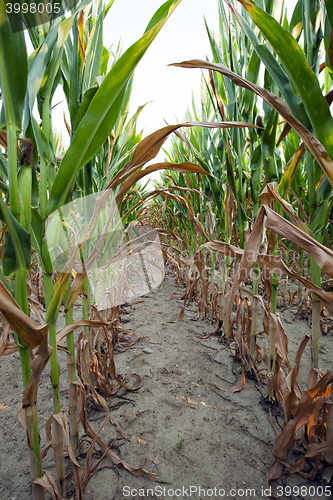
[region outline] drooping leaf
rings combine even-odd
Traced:
[[[333,187],[333,163],[327,151],[322,143],[313,136],[310,132],[290,111],[288,107],[282,99],[274,95],[267,90],[241,77],[230,70],[222,64],[215,64],[200,60],[193,60],[191,61],[185,61],[181,63],[173,64],[174,66],[190,68],[203,68],[217,71],[229,77],[235,84],[247,89],[251,90],[261,97],[283,117],[301,137],[323,170],[329,182]]]
[[[47,325],[42,326],[38,324],[23,312],[14,299],[1,280],[0,282],[0,311],[24,344],[32,349],[40,345],[45,335],[47,334],[49,326]]]
[[[317,77],[309,65],[304,53],[292,35],[286,30],[271,16],[257,6],[251,0],[238,0],[249,14],[257,25],[261,32],[270,43],[276,52],[287,75],[291,83],[296,90],[304,105],[317,139],[322,143],[328,152],[330,158],[333,158],[333,120],[326,100],[322,93],[319,82]]]

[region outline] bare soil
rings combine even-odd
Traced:
[[[109,400],[112,417],[129,437],[129,441],[119,437],[111,449],[130,465],[143,468],[161,476],[163,483],[154,482],[145,477],[138,477],[104,459],[100,469],[92,478],[85,493],[84,500],[119,500],[139,498],[190,498],[197,499],[214,498],[265,498],[266,472],[273,460],[272,449],[276,436],[273,424],[279,430],[283,422],[283,415],[277,406],[270,406],[265,398],[266,389],[264,376],[260,383],[254,379],[247,379],[242,391],[233,393],[220,390],[213,385],[227,389],[235,386],[241,377],[241,366],[219,333],[202,339],[214,330],[214,325],[208,321],[196,321],[196,308],[194,303],[188,307],[181,322],[177,321],[182,305],[181,297],[183,290],[177,289],[173,278],[167,276],[160,288],[122,308],[122,326],[146,338],[127,348],[115,347],[115,361],[118,375],[137,373],[142,377],[143,385],[137,392],[121,390]],[[17,415],[21,402],[21,383],[19,354],[0,358],[0,500],[26,500],[31,498],[29,458],[25,435]],[[306,499],[331,498],[328,494],[320,496],[322,483],[318,481],[309,482],[297,474],[284,476],[272,485],[272,494],[279,498]],[[279,313],[289,340],[289,360],[293,364],[297,348],[305,335],[310,333],[309,323],[300,317],[291,323],[297,312],[297,307],[293,306]],[[45,423],[52,413],[52,403],[49,377],[47,368],[41,378],[38,395],[38,414],[42,445],[45,444]],[[333,331],[320,338],[320,367],[324,370],[332,369]],[[105,415],[90,402],[88,416],[92,427],[97,431]],[[302,361],[299,381],[301,389],[306,389],[309,352],[307,348]],[[107,422],[99,435],[108,445],[117,437],[115,427]],[[61,389],[66,389],[67,379],[65,354],[59,353],[61,376]],[[55,475],[53,452],[49,451],[43,465]],[[70,464],[68,463],[68,498],[75,498]],[[63,405],[67,406],[67,396],[63,394]],[[262,346],[267,340],[261,335]],[[84,464],[84,454],[78,460]],[[80,309],[75,313],[79,320]],[[83,441],[82,450],[87,448]],[[97,448],[96,459],[100,456]],[[295,487],[290,492],[288,486]]]

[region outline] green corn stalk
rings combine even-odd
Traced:
[[[26,247],[21,248],[19,240],[24,231],[23,227],[14,221],[20,219],[20,206],[18,194],[17,161],[17,147],[16,134],[21,132],[22,118],[28,73],[27,56],[23,32],[12,33],[10,24],[5,12],[5,4],[0,4],[0,82],[2,93],[2,104],[0,118],[0,126],[7,130],[8,152],[8,160],[9,202],[11,215],[7,210],[1,197],[2,215],[9,230],[11,242],[15,250],[16,263],[12,262],[14,277],[14,292],[16,300],[26,314],[29,314],[26,283],[26,275],[30,265],[30,245],[28,245],[28,254],[29,262],[22,254]],[[44,499],[44,493],[41,487],[34,484],[34,480],[42,475],[42,467],[38,429],[36,406],[34,401],[33,406],[27,405],[25,409],[27,424],[27,433],[30,451],[30,466],[34,497],[38,500]],[[31,376],[29,348],[16,337],[19,348],[22,372],[23,386],[27,387]],[[29,223],[29,209],[28,204],[31,187],[29,181],[26,186],[22,186],[21,222],[25,218],[25,228]],[[20,178],[31,175],[31,158],[23,168]]]
[[[51,101],[54,89],[54,83],[60,67],[64,45],[76,16],[71,16],[70,18],[62,20],[58,29],[58,36],[54,46],[51,58],[45,70],[44,77],[38,93],[42,103],[42,130],[48,142],[52,144],[51,105]],[[45,292],[45,306],[48,312],[47,319],[50,325],[49,332],[49,343],[53,350],[51,357],[51,377],[53,400],[53,410],[55,414],[61,413],[61,406],[59,386],[59,373],[57,356],[56,337],[56,323],[57,315],[49,313],[52,300],[54,296],[52,275],[53,269],[48,269],[48,266],[43,265],[44,284]],[[55,418],[53,424],[53,435],[55,459],[60,493],[65,496],[65,469],[63,447],[63,438],[61,426]],[[40,164],[40,207],[42,220],[45,225],[46,215],[47,193],[53,179],[51,163],[47,162],[43,158]],[[43,263],[49,260],[47,256],[48,250],[44,246],[43,258]]]
[[[77,414],[77,386],[73,383],[76,379],[75,356],[74,331],[72,331],[66,336],[67,350],[67,369],[69,388],[68,394],[69,406],[69,429],[71,447],[75,456],[78,452],[79,436]],[[66,325],[71,325],[73,322],[73,313],[74,307],[71,307],[66,314]],[[70,290],[70,280],[68,280],[63,300],[66,304]]]
[[[267,182],[273,182],[278,180],[278,175],[275,154],[275,150],[278,116],[275,110],[268,108],[268,115],[266,120],[267,124],[262,137],[263,168]],[[270,309],[271,315],[270,319],[269,332],[268,368],[267,371],[267,394],[271,400],[274,395],[274,393],[271,382],[274,376],[275,368],[275,357],[276,349],[275,345],[276,337],[276,324],[273,318],[277,310],[277,296],[278,278],[276,273],[272,273],[271,280],[271,285],[272,291]],[[277,243],[273,242],[274,248],[272,248],[267,252],[277,256],[278,249]],[[267,85],[271,86],[272,83],[266,70],[265,80]],[[274,234],[269,234],[269,241],[274,241]]]
[[[255,222],[258,210],[259,210],[259,198],[262,174],[262,160],[261,145],[258,145],[251,156],[251,195],[253,202],[253,223]],[[259,301],[258,297],[259,289],[259,266],[255,263],[253,270],[254,273],[253,278],[253,301],[252,316],[250,338],[250,355],[254,364],[256,360],[256,353],[258,316],[258,311]]]

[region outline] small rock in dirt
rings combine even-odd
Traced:
[[[153,352],[153,350],[149,348],[145,348],[144,347],[143,352],[147,354],[152,354]]]

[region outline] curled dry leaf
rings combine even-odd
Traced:
[[[172,66],[187,68],[201,68],[219,72],[232,80],[237,85],[253,92],[262,98],[283,117],[302,139],[317,161],[333,187],[333,163],[322,143],[316,139],[304,125],[294,116],[285,102],[281,98],[274,95],[267,90],[243,78],[230,70],[222,64],[217,64],[195,59],[174,64]]]
[[[88,327],[100,327],[104,326],[107,327],[109,326],[107,322],[100,320],[102,321],[96,320],[80,320],[78,321],[66,326],[60,330],[57,334],[56,338],[57,344],[65,337],[70,333],[76,329],[78,328],[87,326]]]
[[[22,404],[23,408],[36,404],[37,398],[38,384],[43,371],[52,353],[52,348],[48,344],[48,335],[45,335],[34,358],[30,363],[31,373],[31,377],[23,392]]]
[[[97,444],[100,448],[103,454],[112,461],[112,463],[119,467],[123,467],[131,473],[136,476],[145,476],[152,481],[159,482],[164,482],[159,475],[150,472],[140,467],[134,467],[130,465],[115,454],[98,436],[92,429],[89,424],[87,419],[86,400],[86,394],[84,388],[81,383],[77,381],[77,385],[79,390],[79,411],[80,419],[83,425],[85,432],[87,436],[94,440],[95,439]]]
[[[51,495],[53,500],[62,500],[63,498],[59,491],[55,481],[53,477],[49,471],[45,471],[42,477],[35,479],[34,483],[39,485],[44,488],[44,490],[49,492]]]
[[[304,232],[314,239],[316,238],[313,233],[309,227],[298,217],[294,211],[293,207],[285,200],[281,197],[279,192],[277,182],[273,182],[266,185],[259,197],[259,199],[265,206],[270,207],[269,201],[272,200],[277,201],[288,216],[293,224],[302,231]]]
[[[276,324],[276,330],[277,334],[275,338],[275,346],[278,350],[280,354],[282,357],[284,363],[288,370],[290,371],[291,367],[288,358],[288,338],[285,332],[282,324],[280,319],[278,315],[274,313],[271,313],[271,316]]]
[[[40,345],[48,330],[49,326],[45,325],[41,326],[24,313],[3,283],[0,280],[0,310],[2,314],[7,321],[24,344],[32,349]]]
[[[10,332],[9,334],[10,329],[10,325],[6,324],[4,327],[0,336],[0,357],[12,354],[18,351],[18,347],[15,343],[15,342],[8,339],[11,337]]]
[[[130,182],[128,177],[145,164],[155,158],[168,136],[172,133],[183,127],[224,128],[257,128],[255,125],[243,122],[236,121],[216,122],[206,122],[195,121],[191,122],[187,122],[175,125],[169,125],[158,130],[151,134],[140,142],[136,148],[132,158],[111,181],[108,187],[114,189],[120,184],[126,180],[131,186],[134,182]],[[207,172],[197,165],[189,163],[180,164],[180,170],[177,170],[177,164],[170,164],[171,168],[165,163],[160,165],[155,170],[163,169],[174,170],[185,173],[190,171],[207,174]],[[149,173],[148,168],[143,171]]]
[[[293,419],[288,421],[280,434],[274,443],[273,452],[275,459],[273,463],[268,470],[267,475],[267,480],[268,482],[274,479],[278,479],[284,471],[285,467],[289,467],[288,460],[288,451],[294,446],[297,433],[303,426],[308,424],[314,413],[317,399],[321,398],[326,395],[326,390],[328,386],[333,380],[333,370],[329,370],[312,389],[303,392],[301,400],[299,403]]]
[[[83,470],[77,461],[75,457],[71,446],[70,437],[69,427],[66,413],[63,411],[60,413],[53,415],[53,419],[61,426],[66,445],[67,452],[73,466],[74,478],[77,500],[84,500],[84,489],[82,481]]]
[[[333,450],[333,442],[329,443],[321,443],[315,444],[317,443],[310,444],[307,448],[305,455],[301,456],[293,465],[286,468],[289,473],[300,472],[304,466],[306,458],[312,458],[321,457],[322,453]]]
[[[298,403],[298,398],[301,399],[301,393],[297,382],[299,371],[299,367],[302,355],[306,346],[310,339],[310,336],[306,335],[299,346],[296,354],[294,366],[289,373],[287,377],[287,383],[289,392],[285,394],[282,401],[282,405],[284,410],[285,418],[286,422],[288,422],[292,413],[297,409]]]
[[[233,393],[241,391],[245,383],[245,369],[244,364],[242,368],[242,373],[241,378],[236,386],[233,387],[228,389],[229,388],[222,388],[220,387],[216,384],[215,383],[211,385],[222,391],[229,392]]]
[[[271,271],[291,276],[302,282],[306,287],[318,297],[333,316],[333,301],[330,295],[305,278],[289,270],[280,258],[272,255],[260,255],[259,251],[264,224],[268,228],[286,238],[309,253],[324,272],[333,278],[333,252],[296,227],[281,216],[266,206],[262,206],[259,211],[251,234],[248,240],[245,250],[233,247],[225,243],[216,241],[204,244],[214,251],[240,259],[240,264],[235,277],[232,288],[228,293],[226,299],[226,320],[225,325],[227,337],[229,334],[231,309],[236,296],[237,289],[241,283],[247,276],[252,266],[256,263]]]

